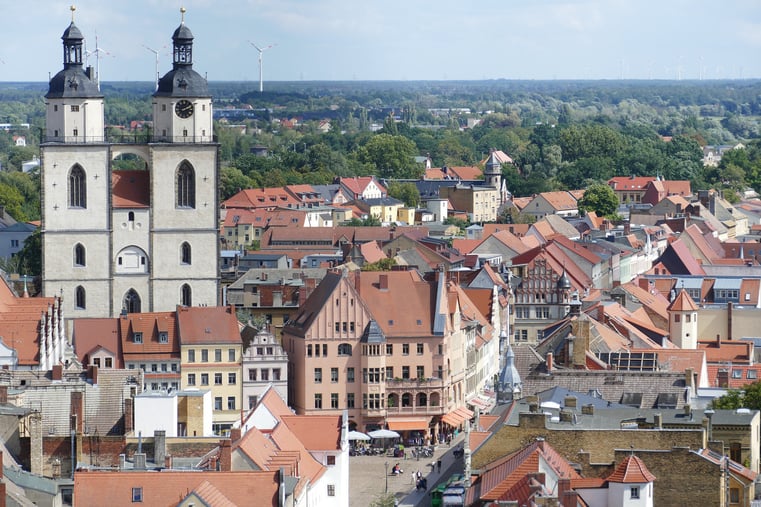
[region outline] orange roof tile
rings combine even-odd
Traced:
[[[238,345],[242,344],[237,318],[233,307],[179,307],[177,313],[178,327],[180,334],[181,345],[196,344],[229,344]]]
[[[340,450],[341,426],[341,416],[315,415],[304,416],[294,415],[282,416],[280,418],[303,444],[305,448],[311,451]]]
[[[112,193],[113,197],[112,204],[114,208],[144,208],[150,206],[150,173],[146,170],[112,171]]]
[[[640,458],[632,454],[624,459],[616,468],[612,474],[607,477],[607,481],[618,483],[627,483],[631,484],[638,483],[647,483],[655,480],[655,476],[650,473],[645,465]]]
[[[672,303],[668,307],[668,311],[682,312],[689,311],[697,311],[697,307],[694,302],[685,289],[681,289],[679,293]]]

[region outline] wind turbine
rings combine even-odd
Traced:
[[[159,51],[151,48],[144,44],[142,46],[146,49],[155,54],[155,73],[156,77],[155,84],[156,90],[158,90],[159,80]]]
[[[276,46],[276,44],[271,44],[267,46],[261,48],[251,41],[248,42],[258,51],[259,71],[259,90],[261,94],[263,91],[263,52],[272,48]]]
[[[101,56],[101,52],[109,56],[113,56],[105,49],[99,47],[98,42],[98,37],[96,34],[95,38],[96,42],[95,49],[91,51],[85,50],[86,62],[85,61],[86,67],[89,61],[89,56],[94,54],[96,59],[96,82],[98,90],[100,90],[99,69],[99,63]]]

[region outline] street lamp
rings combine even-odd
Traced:
[[[384,464],[385,468],[385,493],[388,493],[388,468],[389,464],[387,460]]]

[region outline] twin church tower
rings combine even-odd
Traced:
[[[218,145],[213,136],[212,102],[206,80],[193,69],[193,34],[185,24],[183,8],[181,25],[173,33],[173,67],[160,79],[152,100],[153,128],[132,136],[110,137],[106,132],[103,95],[91,67],[83,66],[84,37],[74,23],[72,6],[72,22],[63,34],[63,69],[50,80],[46,101],[46,132],[41,144],[42,230],[42,291],[45,296],[62,295],[66,317],[114,317],[123,312],[172,311],[178,306],[218,305]]]

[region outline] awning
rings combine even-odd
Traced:
[[[489,403],[485,401],[478,397],[473,398],[467,402],[470,405],[474,405],[472,406],[477,407],[480,409],[485,409],[489,407]]]
[[[388,428],[395,431],[406,431],[417,430],[426,431],[429,427],[431,418],[420,418],[418,419],[410,419],[396,420],[392,419],[388,420]]]
[[[472,418],[474,414],[473,412],[465,408],[458,408],[442,416],[442,422],[454,427],[461,425],[464,422]]]

